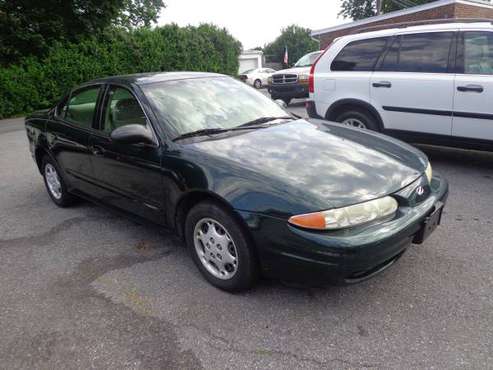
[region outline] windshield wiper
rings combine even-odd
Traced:
[[[209,136],[234,131],[245,130],[255,126],[258,126],[275,120],[286,119],[295,119],[291,116],[282,116],[280,117],[263,117],[250,121],[239,126],[234,127],[230,128],[210,128],[202,129],[183,134],[173,139],[173,141],[177,141],[182,139],[201,136]]]
[[[283,119],[295,119],[291,116],[281,116],[279,117],[261,117],[257,119],[247,122],[236,127],[235,129],[239,129],[249,127],[261,125],[272,121]]]
[[[202,129],[186,133],[179,136],[173,139],[173,141],[176,141],[187,138],[201,136],[206,136],[218,134],[230,131],[229,129],[219,128],[209,128],[205,129]]]

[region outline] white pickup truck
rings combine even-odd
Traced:
[[[295,65],[292,68],[278,71],[270,77],[268,81],[269,83],[268,90],[273,100],[281,99],[288,105],[293,98],[307,98],[309,95],[308,87],[310,68],[323,51],[317,51],[307,54],[299,59]]]

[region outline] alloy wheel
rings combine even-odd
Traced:
[[[231,279],[236,273],[238,269],[238,253],[234,242],[226,228],[214,219],[210,218],[204,218],[198,221],[194,229],[194,247],[200,261],[210,274],[219,279],[224,280]]]
[[[55,167],[52,164],[48,163],[45,167],[45,174],[46,182],[48,186],[48,188],[51,194],[55,199],[60,200],[62,197],[62,187],[61,183],[60,178]]]
[[[342,120],[342,124],[348,126],[363,129],[367,129],[367,127],[363,121],[357,118],[348,118],[343,121]]]

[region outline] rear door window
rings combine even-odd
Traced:
[[[464,49],[463,53],[464,73],[474,75],[493,75],[493,33],[489,32],[464,32]]]
[[[374,68],[379,58],[386,48],[388,38],[377,38],[375,39],[371,39],[353,42],[347,45],[337,56],[332,63],[331,70],[334,71],[373,71]]]
[[[100,86],[86,88],[75,92],[73,92],[67,104],[62,109],[61,116],[67,121],[77,126],[84,128],[92,128],[93,123],[96,112],[98,99],[100,91]]]
[[[384,69],[389,71],[389,66],[394,66],[396,71],[403,72],[434,73],[447,73],[448,69],[449,55],[454,37],[454,32],[438,32],[434,33],[428,33],[404,35],[400,36],[400,45],[396,63],[394,55],[390,53],[388,64],[384,62]]]

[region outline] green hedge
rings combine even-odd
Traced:
[[[130,32],[113,30],[99,37],[91,37],[76,43],[55,43],[43,58],[28,57],[19,64],[0,69],[0,119],[52,106],[68,89],[82,82],[101,77],[113,75],[157,71],[175,71],[179,70],[216,72],[232,75],[236,75],[238,68],[238,57],[242,45],[225,30],[206,24],[198,27],[188,27],[182,28],[175,25],[170,25],[153,29],[141,29]]]

